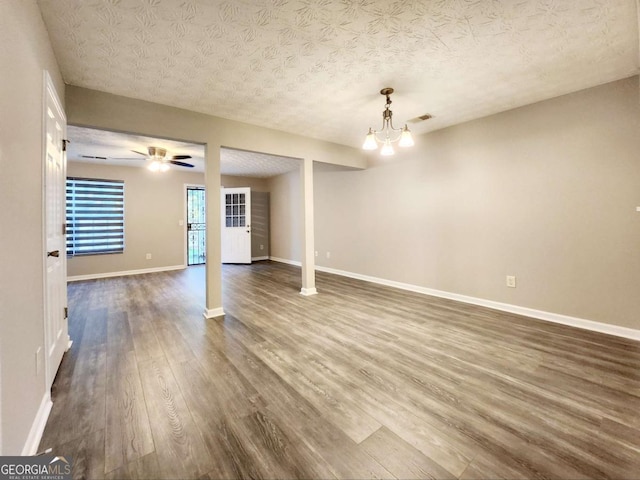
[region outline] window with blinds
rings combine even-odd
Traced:
[[[67,178],[66,189],[66,220],[67,224],[66,239],[66,248],[68,256],[97,254],[120,253],[124,251],[124,181],[75,178]]]

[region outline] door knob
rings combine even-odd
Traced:
[[[59,257],[59,250],[55,250],[47,253],[47,256],[50,257]]]

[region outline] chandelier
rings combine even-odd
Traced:
[[[403,128],[394,128],[392,121],[392,112],[390,108],[391,103],[390,96],[395,90],[388,87],[383,89],[379,92],[386,97],[385,109],[382,113],[383,119],[382,128],[378,130],[369,129],[364,143],[362,148],[365,150],[376,150],[379,142],[382,146],[380,154],[384,156],[393,155],[395,152],[392,143],[398,142],[398,146],[403,147],[409,147],[415,145],[412,136],[406,124]]]

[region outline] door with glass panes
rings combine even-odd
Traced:
[[[221,215],[221,247],[222,263],[251,264],[251,211],[250,207],[251,195],[250,188],[243,187],[241,188],[221,188],[221,204],[222,208]]]
[[[205,191],[204,187],[188,186],[187,189],[187,265],[197,265],[206,263],[206,219],[205,196]]]

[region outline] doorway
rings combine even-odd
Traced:
[[[66,119],[63,108],[48,72],[45,76],[45,109],[44,116],[45,138],[44,181],[45,210],[44,214],[45,242],[44,258],[45,262],[44,280],[45,288],[45,314],[44,351],[38,350],[36,354],[36,372],[41,373],[44,352],[44,370],[47,390],[51,388],[63,356],[70,345],[68,333],[66,279],[65,219],[66,143],[65,137],[66,129]]]
[[[251,188],[242,187],[240,188],[221,188],[221,217],[222,221],[221,226],[221,255],[222,263],[250,264],[252,260],[251,249]]]
[[[206,264],[206,206],[205,189],[201,186],[187,186],[186,190],[187,200],[187,266]]]

